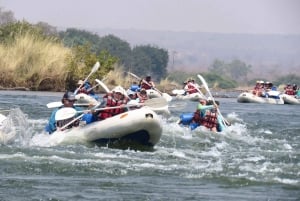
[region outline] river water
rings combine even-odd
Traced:
[[[180,114],[184,112],[192,112],[196,107],[197,102],[171,101],[170,106],[171,115],[167,116],[161,116],[163,127],[163,134],[161,140],[152,151],[143,151],[125,150],[79,144],[56,145],[49,143],[49,136],[43,130],[52,110],[45,107],[47,103],[59,100],[63,93],[10,91],[0,91],[0,109],[1,113],[9,116],[10,126],[5,127],[5,136],[16,136],[11,140],[7,141],[3,138],[0,147],[0,167],[1,171],[0,190],[0,200],[15,201],[36,200],[170,200],[251,201],[255,200],[274,201],[300,200],[300,107],[296,105],[273,105],[237,103],[236,98],[227,98],[219,99],[221,113],[234,124],[222,133],[214,134],[201,129],[191,131],[176,124]]]

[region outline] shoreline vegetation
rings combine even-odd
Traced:
[[[78,80],[83,80],[91,71],[93,65],[99,60],[100,68],[90,76],[89,81],[92,83],[96,78],[100,80],[105,80],[105,84],[111,89],[115,86],[120,85],[127,89],[134,82],[139,82],[139,80],[133,78],[125,72],[131,71],[135,73],[139,76],[143,77],[149,74],[153,77],[157,79],[156,86],[160,91],[172,95],[172,89],[182,89],[182,83],[188,78],[195,78],[198,73],[178,71],[176,72],[167,72],[168,59],[166,50],[155,47],[143,46],[132,50],[127,42],[120,40],[116,37],[100,38],[87,32],[74,31],[65,33],[74,34],[74,38],[70,43],[75,43],[72,47],[64,44],[66,38],[60,38],[58,33],[46,34],[45,30],[52,28],[48,25],[43,27],[23,22],[8,23],[0,26],[0,90],[44,91],[61,92],[68,90],[73,91],[76,89]],[[229,64],[219,61],[216,66],[218,70],[211,72],[200,72],[211,86],[211,91],[242,91],[251,89],[254,85],[255,81],[246,79],[247,74],[251,67],[240,61],[235,61]],[[118,54],[128,51],[124,58],[120,57],[114,56],[107,50],[95,51],[91,45],[89,40],[92,35],[99,44],[108,43],[108,46],[113,46],[113,49],[122,49]],[[297,83],[300,78],[294,74],[277,81],[276,85],[293,82]],[[130,64],[126,67],[122,60],[123,58],[132,59],[136,58],[132,64],[137,63],[140,65],[134,66]],[[239,72],[243,74],[228,74],[228,69],[235,73]],[[165,56],[159,60],[157,55],[161,56],[161,52]],[[79,40],[82,44],[76,44],[75,39]],[[136,53],[134,58],[128,55]],[[240,66],[239,71],[233,67]],[[242,82],[237,79],[245,78]],[[232,75],[237,76],[234,80]],[[103,91],[99,87],[98,91]],[[242,86],[243,83],[243,88],[237,86]]]

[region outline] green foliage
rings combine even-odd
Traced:
[[[22,22],[10,23],[4,25],[0,27],[0,40],[1,42],[6,44],[10,44],[15,41],[16,37],[19,35],[23,35],[27,33],[29,33],[33,35],[40,36],[42,37],[42,32],[38,28],[31,24],[25,21]]]
[[[277,86],[281,84],[297,84],[299,87],[300,83],[300,76],[298,76],[294,74],[288,74],[288,75],[280,77],[276,80],[275,80],[273,84],[277,85]]]
[[[91,80],[103,78],[106,74],[112,70],[113,70],[113,66],[118,60],[117,58],[112,56],[106,51],[99,52],[101,53],[97,55],[96,54],[91,52],[91,47],[87,44],[82,46],[77,46],[73,48],[73,52],[72,56],[67,59],[67,67],[68,71],[66,79],[66,85],[67,89],[71,90],[75,90],[77,82],[81,79],[84,80],[90,73],[93,67],[98,60],[100,63],[100,68],[94,73],[92,75],[89,79]]]
[[[199,83],[196,77],[197,77],[197,74],[193,73],[184,72],[180,71],[172,71],[174,72],[170,72],[167,77],[168,80],[173,81],[177,83],[183,84],[188,78],[192,78],[198,83]]]
[[[153,78],[157,80],[161,80],[162,78],[166,77],[167,73],[166,66],[167,68],[168,61],[169,59],[167,50],[162,49],[148,45],[144,46],[136,46],[132,51],[132,66],[131,71],[139,75],[152,75]]]
[[[0,26],[0,41],[5,44],[9,45],[9,44],[13,43],[18,36],[24,36],[25,34],[29,34],[33,36],[37,39],[43,40],[44,39],[49,38],[54,42],[58,42],[59,41],[57,37],[56,38],[54,33],[50,34],[45,34],[46,27],[45,24],[41,24],[33,25],[25,21],[16,21],[18,22],[10,23],[6,24],[2,26]]]
[[[100,51],[104,51],[103,50],[107,51],[112,55],[119,58],[119,62],[120,64],[125,66],[125,71],[126,69],[127,71],[131,64],[131,50],[130,45],[128,42],[124,41],[117,37],[112,35],[110,35],[102,37],[98,47]]]
[[[74,47],[78,46],[89,45],[90,47],[90,51],[92,51],[94,53],[98,53],[100,52],[98,47],[100,42],[100,38],[97,34],[93,34],[90,32],[83,30],[79,30],[74,28],[70,28],[65,31],[63,31],[59,32],[59,36],[63,42],[67,47]]]
[[[209,87],[216,88],[226,89],[235,88],[238,86],[237,82],[234,80],[229,79],[220,75],[213,73],[205,73],[201,74],[205,79],[209,86]]]
[[[246,79],[247,81],[247,76],[250,71],[251,73],[251,65],[247,65],[243,62],[239,60],[233,60],[233,61],[229,63],[225,63],[224,61],[219,60],[215,60],[209,69],[211,70],[211,72],[221,76],[225,76],[231,79],[241,82],[245,82]]]
[[[138,46],[132,49],[131,48],[128,42],[124,41],[117,37],[112,35],[108,35],[101,38],[97,35],[89,32],[75,29],[68,29],[64,32],[60,32],[60,36],[63,42],[69,47],[88,45],[93,53],[98,54],[103,51],[107,51],[111,55],[118,58],[119,64],[123,66],[124,71],[130,71],[140,75],[152,74],[155,79],[159,80],[167,75],[168,53],[166,50],[155,47],[149,46]]]
[[[201,74],[205,79],[209,86],[209,87],[214,88],[219,88],[224,89],[235,88],[238,86],[237,82],[228,78],[224,77],[221,76],[215,73],[211,72],[212,73],[201,73]],[[198,79],[197,74],[198,73],[190,73],[179,71],[174,71],[176,72],[172,72],[168,75],[168,79],[170,80],[181,84],[189,78],[193,78],[197,84],[202,84],[200,80]]]

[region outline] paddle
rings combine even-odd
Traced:
[[[51,102],[46,105],[48,109],[49,108],[57,108],[63,106],[63,103],[61,101],[57,101],[55,102]],[[88,106],[91,104],[87,103],[81,103],[79,104],[75,103],[74,106]]]
[[[185,92],[185,90],[181,89],[174,89],[173,91],[172,89],[172,94],[177,95],[183,95]]]
[[[110,92],[109,88],[101,81],[99,79],[95,79],[96,82],[100,85],[101,85],[101,86],[107,93]]]
[[[154,87],[149,83],[145,80],[130,72],[127,73],[139,80],[143,80],[141,81],[147,84],[147,85],[151,87],[160,94],[169,102],[173,99],[172,98],[169,94],[165,93],[163,93],[156,88]]]
[[[200,79],[205,89],[208,93],[212,100],[215,106],[216,104],[216,103],[211,93],[205,80],[199,73],[198,75],[197,75],[199,79]],[[222,115],[218,107],[217,108],[218,116],[219,114],[221,118],[225,127],[229,127],[227,126],[231,124],[227,121],[226,120]]]
[[[75,96],[76,95],[78,91],[82,86],[89,78],[89,77],[99,69],[100,65],[101,64],[97,61],[93,67],[90,73],[85,79],[81,85],[74,91]]]

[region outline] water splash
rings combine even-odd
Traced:
[[[0,128],[0,144],[12,144],[12,143],[21,145],[26,146],[30,140],[31,138],[32,132],[32,128],[30,128],[27,115],[22,112],[20,108],[15,108],[10,110],[8,115],[6,119],[2,122],[2,126]]]

